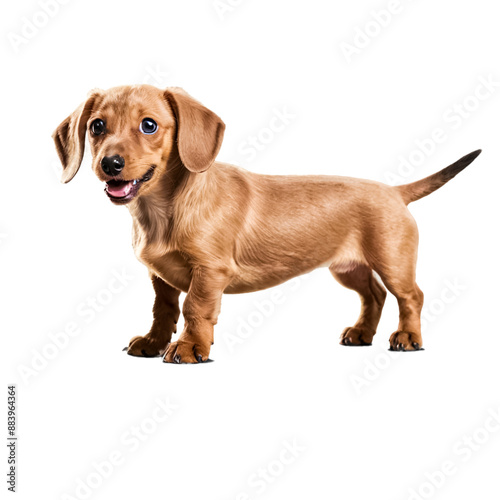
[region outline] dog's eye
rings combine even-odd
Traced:
[[[140,131],[144,134],[150,135],[155,133],[157,131],[158,127],[157,123],[152,119],[150,118],[146,118],[142,120],[140,127]]]
[[[100,119],[95,119],[91,124],[91,130],[94,135],[101,135],[105,130],[105,125],[104,121]]]

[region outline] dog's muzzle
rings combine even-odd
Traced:
[[[152,165],[146,173],[141,178],[132,180],[112,179],[106,182],[105,192],[112,201],[117,204],[125,204],[132,200],[137,194],[142,184],[150,180],[152,177],[156,166]]]
[[[106,156],[102,158],[101,163],[101,167],[103,171],[106,175],[112,176],[116,176],[120,174],[123,169],[125,165],[125,159],[119,155],[115,155],[113,156]]]

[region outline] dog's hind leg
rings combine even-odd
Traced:
[[[380,319],[387,292],[374,275],[373,271],[368,267],[364,265],[358,265],[355,267],[341,272],[332,265],[329,269],[336,280],[345,287],[355,291],[359,294],[361,301],[361,312],[359,318],[353,327],[346,328],[341,335],[340,343],[343,345],[371,345],[374,336]]]
[[[407,351],[420,350],[423,344],[421,332],[421,323],[420,316],[423,304],[423,293],[415,282],[415,276],[414,267],[405,262],[398,266],[396,261],[392,267],[379,273],[385,285],[392,294],[396,296],[399,308],[399,322],[398,329],[390,336],[390,349],[394,350]]]
[[[172,334],[176,332],[176,325],[180,314],[179,301],[180,290],[177,290],[155,275],[151,273],[151,277],[156,296],[153,308],[153,323],[149,333],[144,336],[137,336],[132,338],[127,349],[127,353],[134,356],[153,357],[163,355],[167,348],[171,340]]]
[[[412,217],[408,214],[398,218],[394,218],[395,222],[385,233],[373,250],[372,257],[376,257],[373,261],[373,268],[380,276],[387,289],[397,298],[399,309],[399,322],[398,329],[390,336],[390,350],[411,351],[420,350],[422,346],[421,323],[420,317],[423,304],[423,293],[416,283],[416,270],[418,235],[417,227]]]

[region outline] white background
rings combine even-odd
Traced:
[[[17,498],[159,498],[223,500],[266,499],[491,499],[499,497],[500,432],[488,415],[499,412],[498,219],[500,76],[498,11],[490,0],[403,0],[385,27],[373,23],[373,14],[389,7],[389,1],[232,1],[227,11],[218,12],[211,1],[68,1],[21,43],[27,21],[44,22],[39,1],[6,2],[2,10],[2,183],[0,203],[2,382],[18,384],[19,466]],[[90,89],[145,82],[159,86],[180,85],[222,117],[228,128],[219,158],[265,174],[337,174],[387,181],[396,173],[404,183],[426,176],[480,147],[484,153],[465,171],[438,192],[410,207],[420,227],[418,282],[426,295],[425,351],[389,357],[387,340],[397,325],[397,304],[390,295],[373,347],[347,348],[337,344],[341,330],[355,321],[360,307],[356,294],[339,286],[324,268],[304,279],[280,286],[280,303],[269,304],[275,290],[224,298],[210,363],[194,366],[163,364],[160,359],[134,359],[121,351],[131,337],[148,332],[154,295],[145,269],[133,256],[130,239],[131,221],[127,208],[112,206],[90,169],[89,157],[69,186],[58,183],[58,163],[50,134],[85,98]],[[262,134],[278,109],[295,116],[251,161],[243,149],[249,136]],[[164,423],[153,422],[157,398],[168,399],[177,407]],[[75,323],[80,332],[55,353],[52,339]],[[93,467],[119,453],[123,459],[105,479]],[[114,272],[132,276],[120,293],[106,291]],[[371,35],[349,62],[341,43],[360,44],[367,25]],[[127,440],[134,425],[147,431],[136,451]],[[110,302],[91,318],[87,301],[92,297]],[[418,159],[413,169],[398,173],[401,157]],[[293,460],[282,452],[285,441],[301,449]],[[480,101],[474,96],[482,79],[497,82],[488,92],[479,87]],[[436,127],[445,133],[440,144],[428,144]],[[269,482],[256,482],[256,475],[269,468]],[[426,156],[416,153],[418,140],[428,143]],[[468,117],[457,118],[458,108],[466,103]],[[436,473],[448,461],[453,474]],[[91,481],[90,491],[76,485]]]

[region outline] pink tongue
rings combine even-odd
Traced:
[[[107,184],[107,192],[113,196],[116,197],[123,197],[127,196],[130,192],[132,188],[132,181],[126,183],[117,185],[115,184]]]

